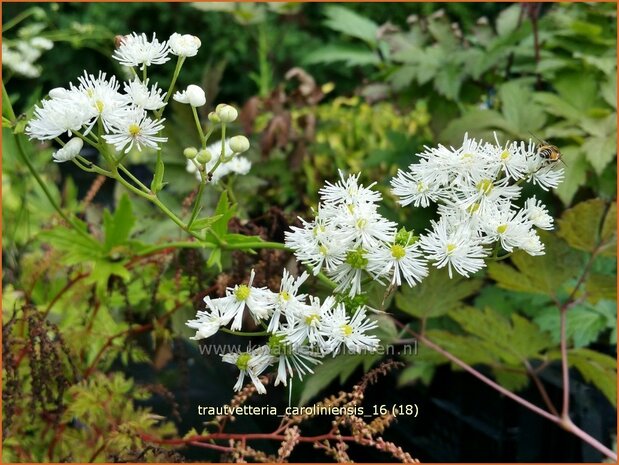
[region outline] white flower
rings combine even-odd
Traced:
[[[391,285],[400,286],[404,277],[409,286],[413,286],[422,281],[428,275],[428,271],[425,261],[419,251],[419,243],[401,243],[395,242],[391,244],[382,244],[368,253],[368,271],[378,278],[385,276],[391,276]]]
[[[206,102],[206,98],[204,90],[198,86],[194,85],[189,85],[186,90],[182,91],[178,91],[173,95],[173,99],[179,103],[188,104],[194,107],[199,107],[205,105]]]
[[[165,106],[164,99],[166,94],[155,84],[149,89],[148,84],[148,80],[144,83],[141,82],[137,76],[136,76],[133,81],[125,82],[124,89],[130,99],[132,104],[143,109],[152,111],[157,110]]]
[[[293,249],[298,260],[311,266],[315,275],[319,273],[323,266],[329,271],[335,270],[345,258],[346,254],[346,247],[341,242],[336,235],[336,228],[329,223],[324,221],[319,214],[312,223],[299,218],[304,227],[291,226],[291,231],[285,232],[285,242],[287,247]]]
[[[375,351],[378,345],[379,341],[377,337],[373,335],[368,335],[367,332],[377,327],[377,322],[367,319],[364,306],[357,308],[352,318],[347,315],[345,305],[340,302],[326,318],[325,325],[329,335],[329,340],[330,350],[336,355],[343,344],[350,353],[360,353],[363,351]]]
[[[293,276],[285,269],[284,269],[279,292],[272,294],[274,312],[269,323],[267,330],[272,333],[276,332],[280,327],[280,320],[283,315],[290,322],[292,317],[295,312],[299,311],[307,296],[303,294],[298,294],[299,288],[307,279],[310,276],[305,272],[297,278]]]
[[[395,233],[396,224],[386,219],[376,211],[376,206],[369,203],[341,205],[329,212],[333,222],[341,227],[339,233],[343,241],[348,241],[352,244],[359,245],[368,249],[377,246],[380,241],[389,241]]]
[[[48,39],[41,37],[33,37],[30,41],[30,45],[41,50],[50,50],[52,49],[54,45],[52,41]]]
[[[83,146],[83,141],[79,138],[75,137],[70,140],[60,149],[53,154],[53,160],[58,163],[68,161],[74,159],[80,152]]]
[[[448,267],[450,277],[452,277],[452,269],[466,277],[486,266],[484,260],[488,254],[477,237],[473,237],[471,231],[466,224],[450,228],[446,220],[442,219],[438,222],[432,221],[433,229],[428,233],[420,238],[420,247],[427,254],[427,258],[434,261],[437,268]]]
[[[127,95],[120,94],[118,90],[120,86],[113,75],[108,82],[105,73],[99,72],[98,78],[84,71],[84,75],[78,78],[79,86],[75,89],[71,84],[71,91],[65,94],[63,98],[79,101],[80,97],[76,95],[76,92],[83,94],[95,115],[100,119],[106,131],[110,131],[111,125],[124,115],[124,113],[129,107],[129,99]]]
[[[123,65],[131,67],[140,66],[140,69],[156,64],[163,64],[170,60],[168,56],[169,52],[169,48],[166,41],[160,42],[157,38],[154,32],[150,42],[145,33],[139,35],[134,32],[130,35],[124,36],[118,49],[114,52],[113,57]]]
[[[294,349],[290,344],[286,343],[284,334],[272,335],[269,339],[268,346],[270,350],[270,354],[274,357],[278,365],[276,372],[278,372],[274,383],[275,387],[281,383],[286,387],[289,378],[292,379],[295,374],[302,380],[306,373],[313,373],[311,366],[321,362],[318,358],[319,354],[314,354],[308,346],[304,346]]]
[[[527,236],[520,245],[520,248],[529,254],[534,256],[539,255],[543,255],[545,249],[544,245],[541,241],[538,234],[534,230],[530,230]]]
[[[158,143],[166,142],[168,137],[162,137],[155,135],[164,129],[163,122],[166,119],[153,120],[147,116],[146,111],[136,108],[126,112],[112,124],[110,133],[103,136],[107,142],[115,146],[116,150],[120,151],[127,146],[124,153],[128,153],[134,145],[141,151],[143,146],[158,150],[160,149]]]
[[[69,136],[74,132],[79,131],[83,126],[88,124],[96,115],[91,107],[85,102],[80,105],[77,101],[52,99],[42,101],[40,107],[35,105],[34,114],[34,118],[29,122],[25,132],[31,139],[46,140],[53,139],[65,133]],[[89,132],[85,130],[85,135]]]
[[[259,377],[273,361],[273,359],[267,346],[262,346],[249,352],[239,353],[231,353],[222,355],[222,361],[235,365],[240,371],[237,381],[234,387],[234,391],[239,391],[243,388],[245,376],[249,376],[256,389],[259,394],[265,394],[266,390]]]
[[[333,271],[332,276],[333,280],[338,284],[334,292],[341,292],[347,289],[349,290],[348,294],[352,297],[361,293],[361,279],[364,271],[368,265],[367,250],[361,248],[357,248],[347,252],[345,260]]]
[[[323,353],[328,351],[326,339],[327,333],[325,326],[325,320],[335,303],[335,297],[329,296],[321,303],[319,298],[311,298],[311,305],[304,305],[291,315],[291,319],[287,327],[284,328],[281,333],[285,336],[285,341],[292,345],[295,350],[306,343],[312,347]]]
[[[197,330],[196,335],[190,339],[198,340],[207,338],[215,334],[221,326],[224,326],[230,322],[223,313],[224,309],[218,299],[212,300],[207,296],[204,300],[207,307],[207,311],[198,311],[196,319],[189,321],[185,324],[189,327]]]
[[[537,228],[548,230],[552,230],[554,221],[553,217],[549,215],[545,205],[534,196],[526,200],[525,205],[525,210],[528,218]]]
[[[366,187],[358,184],[360,174],[354,175],[350,175],[346,179],[341,169],[339,172],[340,180],[333,184],[327,181],[325,186],[319,192],[323,202],[338,205],[342,204],[346,205],[348,204],[357,205],[365,203],[373,203],[380,202],[381,198],[380,193],[371,189],[376,183],[373,183]]]
[[[188,34],[183,34],[173,33],[170,37],[168,41],[171,53],[178,56],[191,57],[196,55],[201,44],[200,39],[195,36]]]
[[[392,190],[393,194],[400,198],[399,203],[403,206],[411,204],[416,207],[428,207],[431,202],[435,202],[439,200],[440,186],[436,183],[430,185],[424,182],[418,174],[413,172],[405,172],[399,169],[397,176],[391,180]]]
[[[557,165],[557,163],[547,162],[549,161],[539,158],[542,160],[532,160],[529,164],[528,170],[529,174],[527,180],[535,185],[539,185],[543,190],[556,189],[563,179],[565,175],[564,168]]]
[[[251,287],[256,273],[252,269],[248,284],[243,284],[237,285],[233,288],[228,288],[226,297],[219,300],[225,301],[226,307],[224,311],[225,317],[228,321],[232,320],[231,330],[240,330],[242,326],[244,312],[246,307],[256,323],[269,317],[273,310],[273,303],[270,297],[271,291],[265,288]]]
[[[484,226],[489,241],[493,242],[499,240],[502,248],[508,252],[512,252],[514,248],[521,247],[530,234],[531,224],[527,219],[524,210],[513,211],[509,209],[509,205],[506,205],[486,218]]]

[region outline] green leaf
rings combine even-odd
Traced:
[[[616,73],[612,73],[608,80],[603,83],[601,87],[601,94],[604,99],[613,109],[617,109],[617,77]]]
[[[578,274],[582,261],[581,255],[570,249],[564,241],[545,231],[539,231],[540,237],[546,248],[545,256],[532,256],[523,251],[517,251],[512,255],[511,260],[515,267],[502,263],[492,262],[488,263],[489,275],[501,288],[522,292],[541,294],[554,297],[566,281]]]
[[[600,335],[607,327],[607,320],[606,316],[598,311],[592,306],[580,306],[571,308],[568,312],[566,318],[566,334],[568,338],[572,340],[575,347],[585,347],[598,339]],[[534,319],[535,323],[542,329],[550,333],[554,342],[559,344],[560,338],[560,315],[559,310],[555,307],[547,307],[538,314]]]
[[[345,62],[347,66],[354,67],[352,66],[375,65],[380,64],[380,59],[377,54],[364,47],[354,45],[332,44],[321,47],[310,52],[305,56],[303,61],[305,65],[318,64],[325,64],[339,62]]]
[[[565,170],[565,179],[555,191],[565,206],[570,205],[578,189],[586,183],[589,166],[584,155],[578,146],[569,146],[561,149],[563,159],[569,168]]]
[[[250,243],[263,242],[263,239],[259,236],[248,236],[243,234],[233,233],[229,233],[224,236],[224,239],[230,246],[246,244]]]
[[[159,192],[163,186],[163,179],[164,175],[165,167],[160,150],[157,153],[157,159],[156,164],[155,171],[151,185],[151,192],[155,193]]]
[[[503,369],[499,368],[493,368],[492,372],[494,373],[495,378],[500,385],[512,391],[516,392],[521,390],[527,387],[529,382],[529,378],[527,374],[515,372],[509,369]]]
[[[371,20],[358,14],[350,9],[335,5],[329,5],[324,7],[324,13],[327,18],[324,23],[327,27],[352,37],[360,39],[371,45],[375,45],[377,42],[378,25]]]
[[[474,109],[467,112],[461,117],[450,122],[440,135],[440,139],[452,144],[461,144],[463,138],[463,134],[467,132],[473,136],[478,136],[491,133],[495,129],[514,134],[518,132],[518,128],[512,125],[499,113],[493,110],[484,110]]]
[[[599,94],[597,80],[593,79],[582,79],[582,73],[578,70],[577,72],[563,73],[559,74],[557,79],[553,83],[558,93],[564,100],[568,102],[579,111],[584,113],[590,108],[596,106]]]
[[[616,247],[616,232],[614,229],[614,220],[616,220],[616,206],[614,203],[610,205],[605,201],[601,199],[592,199],[580,203],[564,212],[562,216],[558,221],[559,229],[557,234],[567,242],[572,247],[576,249],[591,253],[598,251],[601,247],[608,248]],[[606,221],[609,215],[611,222]]]
[[[119,245],[125,244],[129,237],[135,221],[130,200],[127,195],[123,195],[121,198],[113,215],[107,210],[104,213],[104,231],[105,235],[104,248],[106,252]]]
[[[485,364],[492,365],[497,362],[497,358],[493,352],[488,351],[486,346],[477,338],[455,334],[451,332],[442,330],[428,330],[425,335],[429,340],[435,343],[447,351],[455,355],[469,365]],[[431,353],[430,360],[437,359],[449,361],[441,355],[422,346],[420,348],[420,354],[424,359],[428,358],[425,354],[428,350]],[[462,369],[457,366],[452,366],[456,369]]]
[[[85,237],[75,231],[75,230],[62,227],[57,227],[51,230],[42,232],[39,237],[48,242],[55,248],[64,253],[63,262],[67,265],[72,265],[99,260],[104,256],[105,252],[101,243],[91,236]]]
[[[532,90],[522,81],[510,81],[500,87],[498,94],[502,104],[502,112],[509,124],[515,128],[519,134],[525,134],[529,132],[537,132],[546,123],[546,117],[542,107],[532,100],[533,94]]]
[[[417,381],[421,381],[425,385],[429,385],[433,377],[436,370],[435,364],[433,364],[420,360],[414,362],[400,373],[398,380],[398,386],[401,386],[409,384],[413,384]]]
[[[310,400],[317,395],[339,377],[341,383],[345,382],[347,377],[349,377],[357,368],[363,364],[366,355],[345,355],[337,357],[324,359],[322,364],[316,367],[313,374],[309,377],[304,385],[299,402],[300,405],[304,405]],[[347,374],[342,381],[341,377],[342,372]]]
[[[510,365],[519,365],[524,360],[537,356],[545,349],[553,345],[550,336],[540,330],[538,326],[521,316],[515,313],[511,315],[511,321],[489,307],[482,311],[473,307],[467,307],[462,309],[450,312],[449,316],[457,322],[467,332],[485,342],[487,346],[493,350],[493,354]]]
[[[581,374],[586,381],[592,384],[600,390],[615,408],[617,405],[617,379],[616,358],[588,349],[580,348],[569,351],[568,356],[569,365],[575,367]],[[560,353],[555,353],[553,359],[561,359]]]
[[[616,133],[609,136],[602,136],[590,137],[586,139],[581,148],[586,155],[587,159],[593,167],[597,174],[601,175],[607,165],[615,159],[617,151],[616,140]]]
[[[521,15],[522,7],[520,4],[514,4],[503,10],[499,14],[496,20],[496,29],[499,36],[504,36],[512,33],[518,28],[520,15]]]
[[[212,223],[211,228],[214,233],[221,237],[225,234],[228,228],[228,224],[229,220],[233,217],[236,211],[235,207],[230,205],[228,199],[227,191],[223,191],[218,202],[214,215],[214,216],[218,216],[218,219]]]
[[[211,251],[211,252],[209,257],[207,261],[207,267],[214,267],[216,266],[219,270],[220,273],[222,271],[222,267],[221,258],[222,251],[220,248],[216,248]]]
[[[593,273],[586,279],[585,285],[587,300],[592,303],[596,303],[600,300],[617,300],[617,290],[616,275],[608,275]]]
[[[579,121],[582,117],[582,113],[571,104],[556,94],[548,92],[535,92],[532,97],[534,101],[538,103],[543,107],[545,111],[555,116],[561,117],[571,121]]]
[[[396,294],[396,304],[397,308],[411,315],[421,318],[432,318],[441,316],[464,305],[462,301],[477,292],[483,284],[482,280],[474,278],[467,278],[457,275],[450,279],[447,271],[443,269],[431,268],[429,274],[421,283],[414,287],[402,286],[401,290]]]
[[[194,221],[190,229],[194,231],[199,231],[210,227],[224,215],[218,214],[219,215],[214,215],[210,217],[205,218],[201,218]]]

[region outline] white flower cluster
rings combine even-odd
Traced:
[[[104,131],[103,138],[119,151],[124,149],[127,153],[134,145],[140,150],[144,147],[158,149],[161,142],[165,142],[168,138],[156,136],[163,128],[163,119],[153,119],[148,113],[164,106],[165,94],[155,85],[149,86],[148,81],[142,82],[137,78],[124,84],[124,93],[120,91],[120,84],[113,75],[109,80],[104,72],[96,76],[84,72],[76,85],[70,83],[69,88],[54,88],[49,93],[49,99],[41,101],[41,106],[35,106],[34,117],[26,128],[26,132],[31,139],[46,140],[54,139],[66,133],[69,137],[74,133],[83,131],[83,135],[88,135],[96,123],[100,122]]]
[[[315,275],[322,270],[337,283],[336,292],[347,291],[351,297],[360,293],[365,272],[369,273],[370,277],[379,281],[386,279],[393,285],[399,286],[404,279],[411,287],[422,280],[429,272],[419,249],[419,244],[413,234],[403,229],[397,231],[395,223],[384,218],[378,211],[378,203],[381,199],[380,193],[372,190],[373,184],[366,188],[358,183],[359,175],[351,175],[346,178],[340,171],[340,180],[335,184],[328,183],[320,192],[321,198],[314,220],[309,222],[302,219],[303,227],[291,227],[292,231],[286,233],[286,245],[295,251],[297,259],[313,268]]]
[[[103,130],[102,137],[118,151],[128,152],[135,146],[139,151],[144,147],[158,150],[160,143],[166,142],[168,138],[157,135],[164,129],[164,119],[157,116],[166,104],[166,94],[159,88],[157,83],[150,85],[148,79],[142,80],[136,75],[133,79],[122,84],[113,76],[108,79],[105,73],[101,72],[96,76],[85,71],[76,84],[70,83],[68,88],[54,88],[49,93],[49,99],[43,100],[40,106],[35,106],[34,117],[26,128],[26,132],[31,139],[50,140],[65,134],[70,137],[75,133],[86,137],[98,122]],[[166,41],[160,42],[154,34],[150,41],[145,34],[133,33],[122,38],[118,48],[112,56],[122,64],[130,67],[139,66],[143,69],[148,66],[168,62],[170,53],[182,57],[195,56],[200,45],[200,41],[197,37],[175,33]],[[77,155],[74,150],[62,150],[53,155],[56,161],[66,161]],[[154,114],[148,112],[159,112]]]
[[[233,156],[237,153],[230,148],[230,139],[226,139],[225,145],[224,160],[218,166],[217,163],[221,156],[221,141],[218,141],[208,146],[206,150],[212,155],[211,159],[204,165],[205,172],[210,172],[214,167],[215,169],[212,173],[211,182],[215,184],[224,177],[233,173],[243,175],[247,174],[251,168],[251,162],[245,157],[237,155]],[[187,159],[186,170],[190,173],[195,173],[196,179],[202,180],[194,159]]]
[[[486,143],[465,137],[463,144],[458,148],[428,148],[419,155],[421,161],[410,165],[407,171],[400,171],[392,181],[393,192],[399,199],[399,204],[426,207],[433,203],[438,204],[439,219],[432,222],[432,229],[420,237],[419,244],[427,259],[432,260],[437,268],[448,266],[450,277],[453,270],[462,275],[467,276],[481,269],[497,244],[508,253],[519,248],[532,255],[542,255],[545,248],[534,228],[553,229],[553,219],[548,213],[544,205],[534,197],[527,199],[522,209],[513,203],[521,194],[520,183],[531,182],[545,189],[556,188],[564,176],[564,170],[557,163],[545,159],[533,142],[512,142],[505,145]]]
[[[284,270],[279,292],[273,292],[266,288],[253,286],[254,274],[252,270],[248,284],[241,284],[227,289],[226,296],[218,299],[205,298],[206,310],[198,312],[196,319],[188,321],[187,325],[196,330],[195,340],[207,338],[229,325],[230,330],[237,331],[242,328],[244,318],[250,316],[255,323],[265,327],[269,337],[267,344],[243,353],[229,353],[222,356],[223,361],[237,366],[241,371],[234,390],[241,390],[246,374],[262,394],[267,391],[258,378],[270,365],[277,364],[275,385],[288,383],[295,375],[301,378],[304,374],[313,372],[311,366],[320,363],[320,359],[330,354],[334,355],[345,349],[351,353],[375,350],[379,342],[377,337],[367,333],[378,325],[369,319],[363,306],[357,308],[352,314],[348,313],[344,303],[338,303],[332,295],[322,301],[318,298],[299,293],[299,289],[308,277],[307,272],[296,278]]]
[[[43,37],[34,37],[27,39],[20,39],[13,41],[4,40],[2,44],[2,66],[19,75],[29,78],[35,78],[41,76],[41,67],[36,65],[36,61],[40,58],[43,52],[53,49],[53,42]]]

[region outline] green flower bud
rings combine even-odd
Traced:
[[[216,113],[219,117],[222,123],[230,123],[236,120],[238,116],[238,111],[233,107],[229,105],[224,104],[222,105],[218,105],[216,109]]]
[[[198,154],[198,150],[194,147],[188,147],[184,149],[183,154],[187,159],[195,159]]]
[[[250,146],[250,143],[247,137],[240,135],[238,135],[231,138],[230,139],[228,144],[231,150],[236,153],[242,153],[248,150]]]
[[[212,155],[209,150],[205,149],[201,149],[197,154],[197,161],[201,164],[205,164],[207,163],[212,159]]]
[[[214,112],[210,112],[208,115],[208,118],[210,122],[215,123],[220,123],[221,121],[221,120],[218,115]]]

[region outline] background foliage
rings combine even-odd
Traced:
[[[505,387],[536,401],[532,371],[551,386],[557,385],[559,306],[569,301],[568,332],[573,382],[593,389],[573,400],[576,404],[589,395],[605,443],[615,431],[610,418],[616,409],[616,10],[613,4],[388,4],[180,4],[176,3],[70,4],[3,4],[4,42],[42,35],[54,41],[54,48],[40,58],[41,78],[27,79],[4,68],[4,81],[22,125],[41,95],[88,70],[121,73],[110,60],[114,35],[142,31],[164,37],[176,31],[200,36],[203,46],[179,85],[199,82],[206,88],[210,105],[224,100],[243,109],[237,129],[251,137],[252,173],[225,186],[233,199],[210,187],[204,194],[220,233],[258,235],[268,240],[283,241],[283,232],[316,204],[318,187],[337,176],[337,169],[361,172],[363,182],[376,182],[385,199],[384,214],[419,232],[434,218],[431,210],[397,207],[387,187],[390,177],[410,163],[425,144],[459,144],[464,134],[503,141],[536,137],[560,146],[566,166],[566,180],[555,194],[538,192],[559,220],[556,230],[543,236],[548,253],[540,258],[517,253],[470,279],[451,279],[436,269],[420,286],[397,293],[385,307],[469,364],[479,366]],[[270,280],[290,258],[282,251],[263,251],[256,255],[158,246],[184,237],[143,201],[127,195],[118,187],[67,166],[50,164],[52,147],[20,142],[61,209],[78,215],[89,238],[67,229],[19,158],[11,129],[3,128],[3,460],[10,461],[166,460],[217,459],[217,455],[186,449],[177,454],[147,445],[142,435],[184,435],[205,421],[194,413],[196,403],[218,405],[228,401],[232,377],[218,375],[219,361],[200,355],[183,323],[199,309],[202,298],[243,280],[250,266],[256,267],[258,285],[275,285]],[[490,420],[437,385],[459,378],[440,355],[422,348],[416,355],[399,357],[408,365],[392,381],[395,399],[425,398],[428,412],[442,413],[440,401],[464,409],[457,421],[472,418],[500,433],[526,420],[505,412],[500,425]],[[464,433],[448,442],[453,455],[441,456],[441,436],[404,417],[393,434],[403,448],[426,460],[518,460],[533,452],[513,446],[525,440],[521,433],[493,451],[504,439],[480,441],[487,450],[463,448]],[[168,132],[171,150],[166,153],[166,202],[181,210],[195,187],[180,153],[195,136],[187,109],[173,106]],[[307,403],[379,362],[380,356],[328,360],[292,392],[295,401]],[[598,460],[587,448],[558,451],[530,443],[536,460]],[[137,177],[148,183],[154,165],[148,154],[129,154]],[[398,329],[386,319],[380,326],[384,344],[399,340]],[[238,428],[263,428],[259,419],[239,421]],[[285,405],[287,395],[281,390],[269,402]],[[384,289],[369,299],[380,307]],[[292,460],[307,459],[303,448]],[[315,281],[314,292],[326,291]]]

